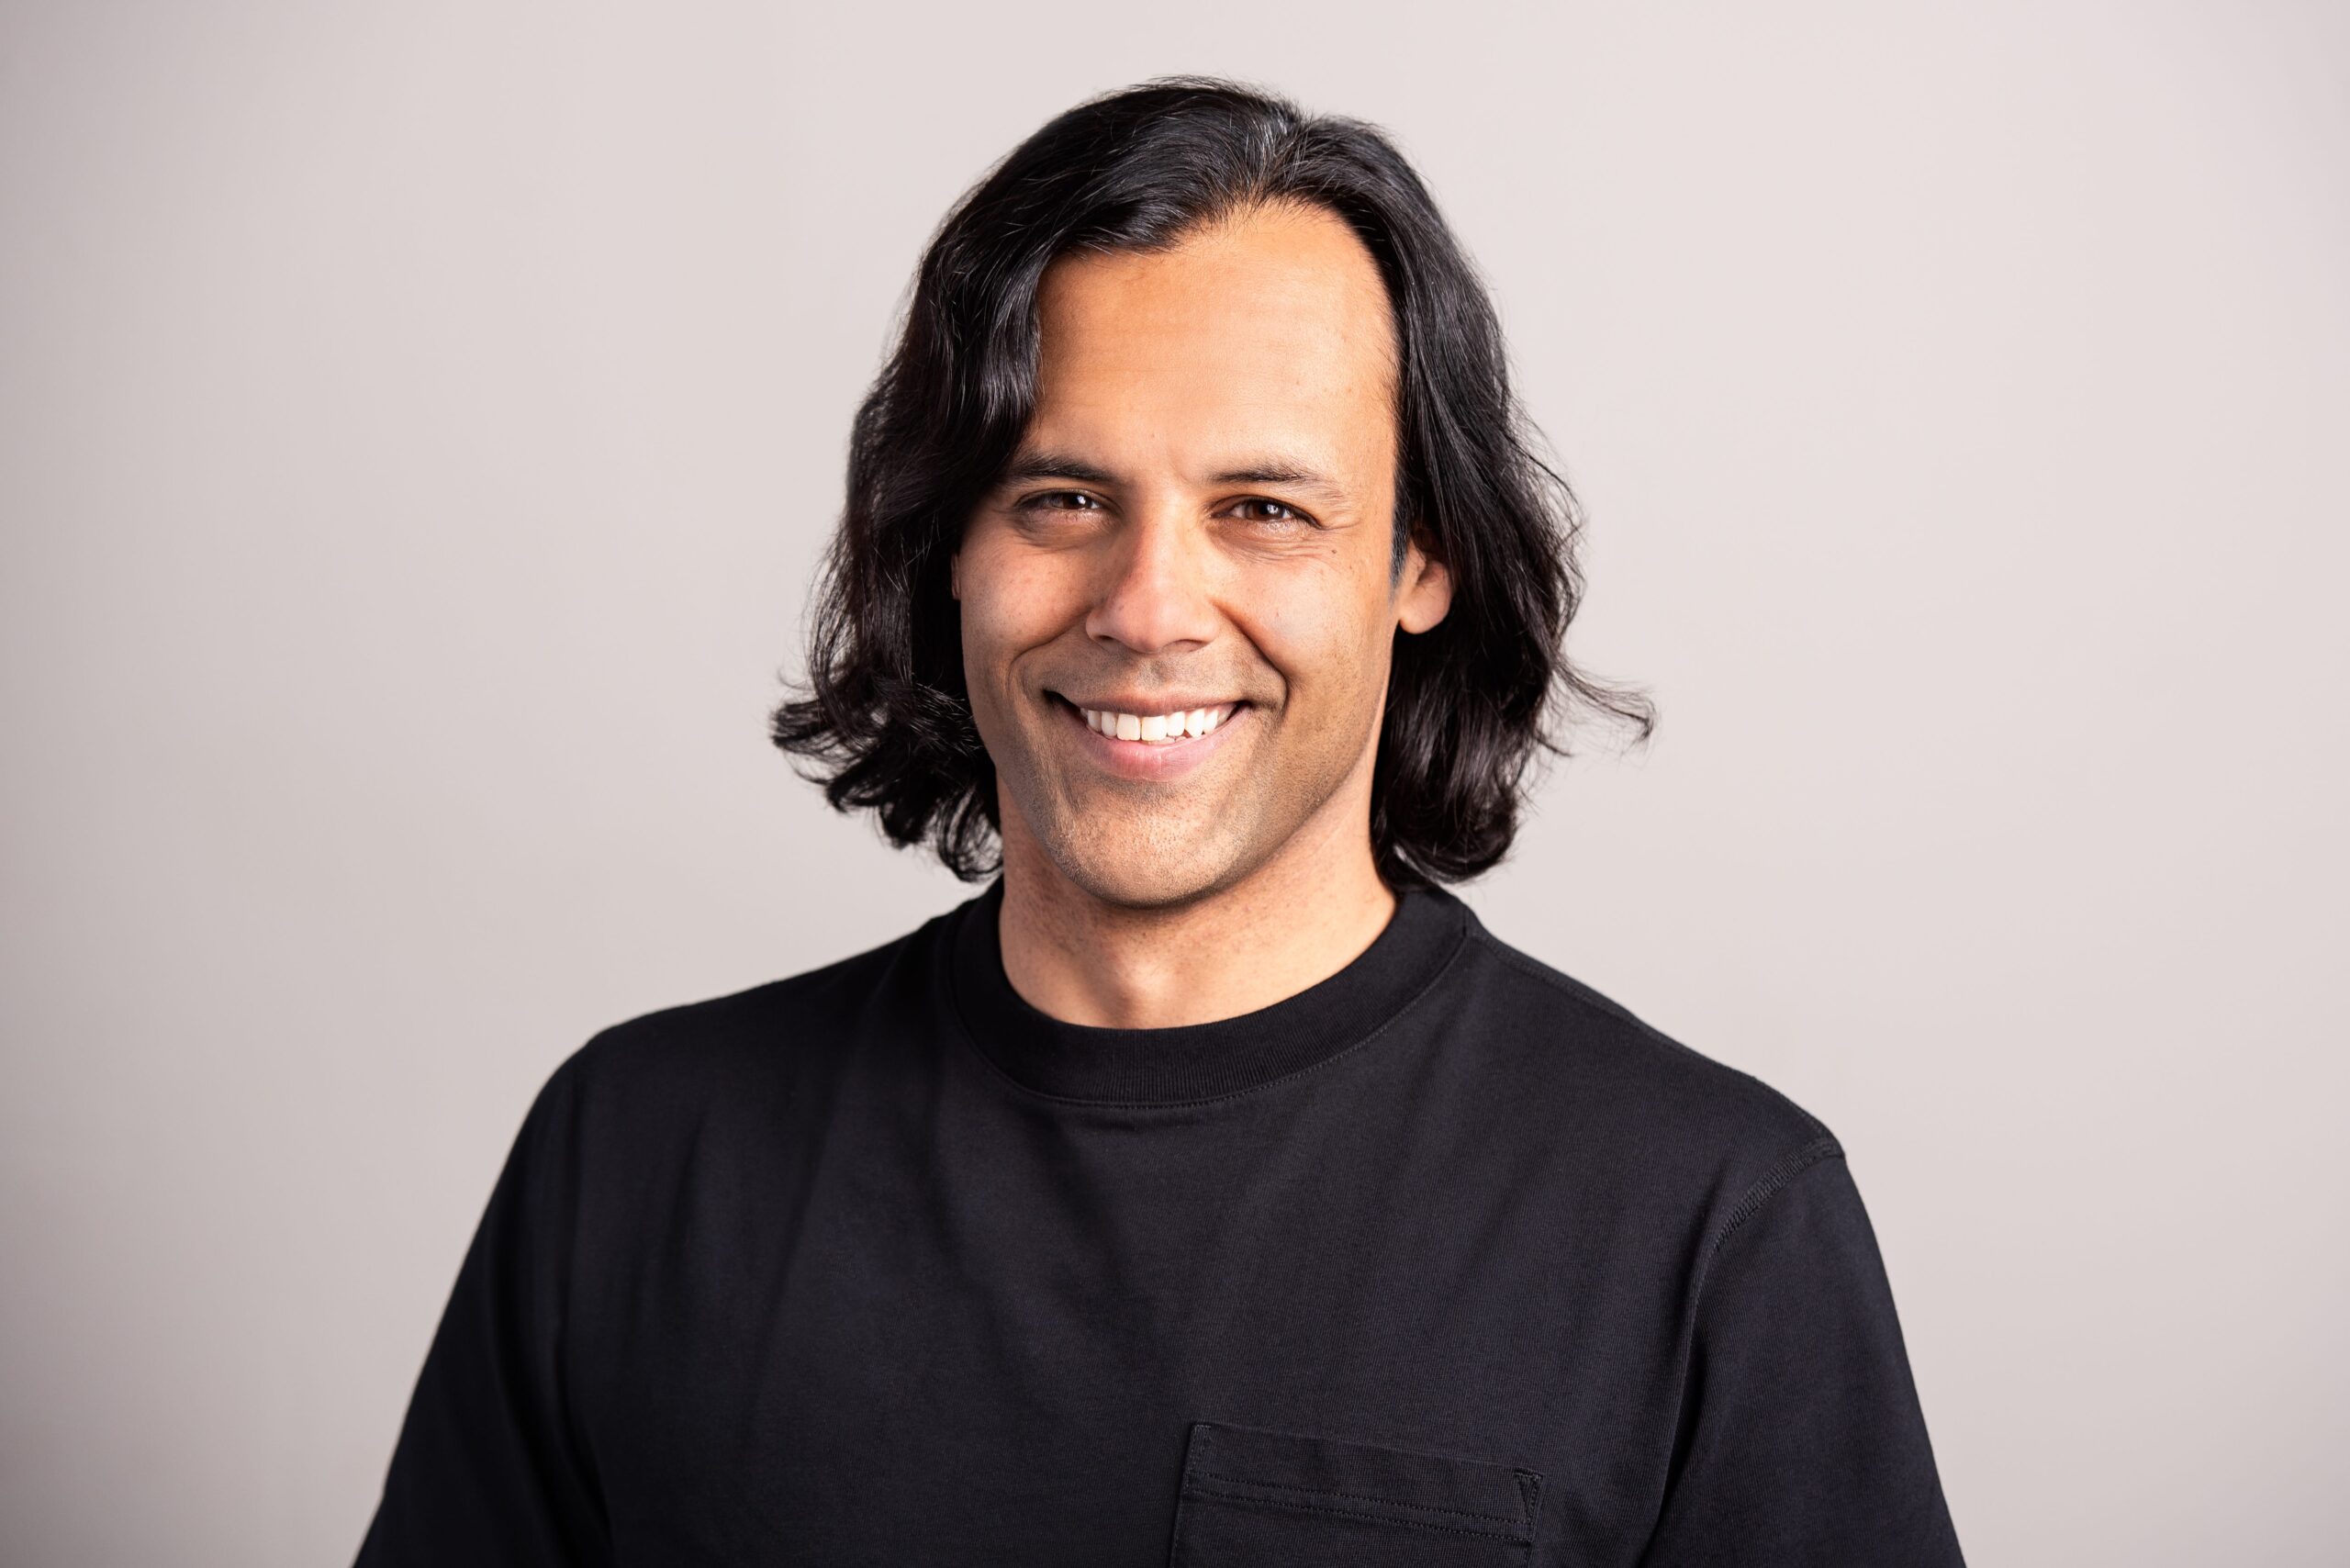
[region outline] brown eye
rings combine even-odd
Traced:
[[[1261,498],[1251,498],[1237,504],[1246,521],[1283,525],[1306,523],[1309,520],[1294,509],[1285,504]],[[1248,515],[1249,509],[1267,509],[1253,515]]]
[[[1108,509],[1099,498],[1084,492],[1062,490],[1037,492],[1021,498],[1012,503],[1010,510],[1013,518],[1035,527],[1060,527],[1059,520],[1088,519]]]

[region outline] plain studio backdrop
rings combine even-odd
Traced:
[[[1547,775],[1512,860],[1462,891],[1494,932],[1807,1105],[1841,1135],[1876,1224],[1960,1536],[1980,1564],[2340,1564],[2350,1551],[2345,1114],[2344,442],[2350,403],[2350,16],[2324,5],[1568,6],[816,6],[58,4],[0,12],[0,626],[5,647],[0,1137],[0,1559],[11,1564],[311,1565],[356,1551],[431,1332],[512,1134],[546,1073],[602,1025],[805,969],[894,937],[971,890],[824,807],[764,737],[840,496],[846,430],[932,227],[993,158],[1081,96],[1178,70],[1232,73],[1390,128],[1490,278],[1525,395],[1588,511],[1591,595],[1570,646],[1601,674],[1648,685],[1663,722],[1644,754],[1586,747]]]

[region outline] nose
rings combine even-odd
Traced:
[[[1085,621],[1088,635],[1147,655],[1211,640],[1219,621],[1208,587],[1209,546],[1202,531],[1171,508],[1136,509],[1105,555],[1104,575]]]

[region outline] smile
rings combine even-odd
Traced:
[[[1163,713],[1138,714],[1102,709],[1081,708],[1078,710],[1089,728],[1102,734],[1125,741],[1154,745],[1172,744],[1210,734],[1230,715],[1237,704],[1225,703]]]
[[[1050,705],[1065,716],[1080,752],[1106,775],[1136,783],[1171,784],[1201,768],[1254,713],[1250,703],[1242,699],[1176,708],[1171,701],[1163,711],[1145,713],[1116,708],[1083,706],[1058,693],[1049,694]]]

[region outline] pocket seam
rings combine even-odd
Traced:
[[[1203,1487],[1186,1487],[1189,1495],[1272,1508],[1284,1508],[1371,1523],[1384,1524],[1504,1541],[1509,1545],[1530,1546],[1528,1537],[1416,1519],[1389,1518],[1348,1508],[1321,1506],[1283,1498],[1253,1496],[1244,1494],[1221,1492]],[[1384,1505],[1407,1507],[1411,1505]]]
[[[1299,1493],[1313,1496],[1371,1503],[1382,1506],[1437,1513],[1521,1529],[1528,1521],[1518,1518],[1409,1502],[1389,1497],[1342,1492],[1202,1471],[1195,1473],[1201,1479]]]

